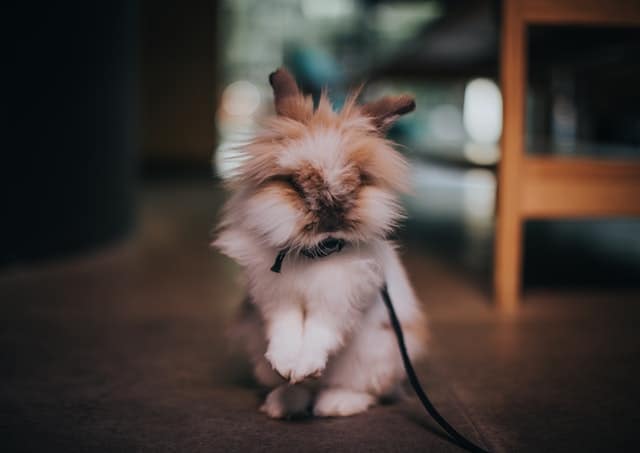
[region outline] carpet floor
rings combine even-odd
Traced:
[[[85,256],[2,270],[0,279],[0,451],[127,452],[304,451],[461,452],[422,410],[414,396],[349,418],[273,421],[258,412],[259,393],[248,377],[248,368],[225,340],[224,330],[244,295],[237,266],[207,247],[221,195],[200,182],[149,186],[141,193],[138,231],[128,242]],[[522,308],[512,316],[501,316],[491,305],[487,284],[412,242],[406,243],[402,255],[429,317],[431,336],[428,360],[418,368],[424,386],[448,421],[473,440],[494,452],[630,451],[640,420],[638,413],[640,372],[640,291],[631,289],[569,289],[529,288],[524,292]]]

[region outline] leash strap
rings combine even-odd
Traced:
[[[282,263],[285,257],[288,252],[288,248],[287,248],[280,250],[276,258],[274,263],[270,269],[272,272],[279,273],[281,272]]]
[[[408,377],[412,387],[420,400],[423,406],[436,422],[447,432],[454,442],[466,450],[475,453],[488,453],[488,451],[481,448],[470,441],[453,428],[437,410],[431,402],[422,387],[414,369],[408,354],[402,329],[391,301],[386,284],[381,288],[381,294],[388,311],[391,322],[396,335],[406,373]]]

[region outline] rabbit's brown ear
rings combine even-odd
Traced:
[[[273,89],[274,95],[275,109],[277,114],[297,120],[303,120],[309,112],[307,111],[309,106],[304,97],[301,93],[292,74],[286,68],[282,67],[269,75],[269,81]]]
[[[382,98],[377,101],[371,102],[363,105],[362,110],[363,114],[371,118],[375,126],[383,133],[401,116],[414,110],[416,105],[413,97],[409,95],[400,95],[396,96],[387,96]]]

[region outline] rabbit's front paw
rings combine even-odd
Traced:
[[[292,372],[297,365],[300,348],[293,342],[286,343],[282,342],[272,342],[269,345],[267,352],[265,353],[265,357],[269,362],[274,370],[284,378],[284,379],[289,380],[292,374]]]
[[[289,377],[291,383],[299,382],[307,378],[315,378],[320,376],[326,367],[327,361],[327,355],[322,353],[306,351],[303,349],[295,365],[291,371],[290,378]]]

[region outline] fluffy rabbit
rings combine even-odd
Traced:
[[[241,165],[228,184],[232,194],[224,209],[214,246],[243,266],[248,282],[248,296],[234,333],[245,342],[258,381],[271,389],[261,409],[273,419],[312,413],[318,416],[346,416],[366,410],[381,398],[395,395],[405,376],[396,341],[379,289],[386,283],[404,331],[409,352],[414,360],[423,355],[426,339],[425,318],[394,247],[387,238],[403,216],[397,195],[408,187],[407,163],[384,137],[385,131],[399,116],[415,109],[414,100],[408,96],[390,96],[369,104],[357,105],[356,94],[348,98],[340,112],[334,112],[324,93],[316,107],[299,90],[293,77],[283,68],[270,75],[275,98],[275,114],[253,141],[242,149]]]

